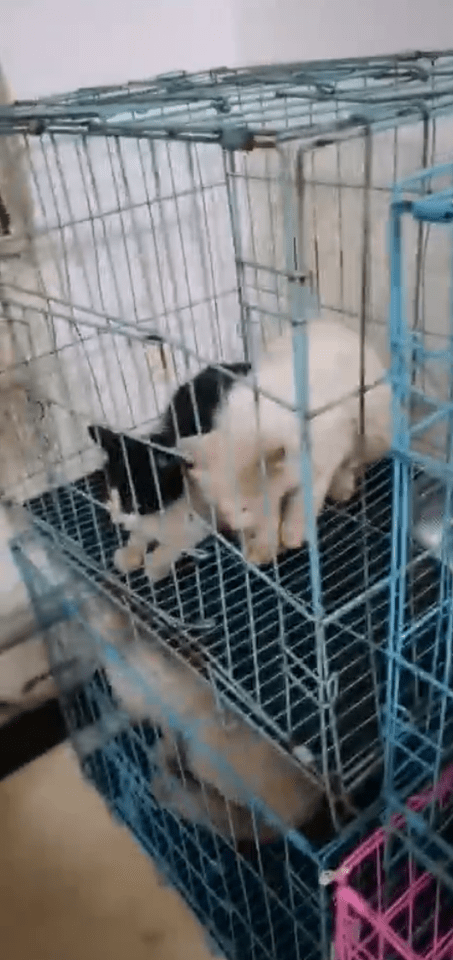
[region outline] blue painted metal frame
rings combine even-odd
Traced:
[[[113,815],[128,827],[147,854],[151,855],[170,882],[182,892],[211,936],[224,954],[234,959],[264,960],[283,955],[291,960],[328,955],[332,916],[329,890],[322,879],[325,871],[332,871],[363,835],[370,821],[370,811],[357,819],[329,844],[317,850],[296,830],[288,831],[278,840],[261,848],[250,862],[243,858],[223,839],[205,828],[178,819],[155,802],[152,793],[154,731],[144,725],[109,729],[109,719],[118,709],[105,678],[95,675],[82,691],[65,692],[61,699],[69,731],[77,750],[77,735],[83,728],[99,721],[99,743],[81,757],[83,771],[103,796]],[[54,556],[55,544],[37,530],[31,530],[14,541],[15,558],[40,618],[47,598],[56,591],[52,575],[36,564],[33,552],[36,546]],[[85,578],[88,589],[94,589],[90,575],[68,558],[66,591],[63,606],[53,608],[78,621],[82,630],[92,638],[93,647],[115,662],[119,655],[115,647],[86,620],[77,596],[70,597],[71,565]],[[144,680],[130,667],[130,677],[143,686]],[[377,817],[378,805],[372,814]]]
[[[427,427],[442,421],[451,428],[451,401],[434,398],[436,410],[414,427],[410,420],[411,397],[424,393],[418,387],[415,392],[413,378],[427,360],[433,361],[452,370],[453,350],[453,312],[450,310],[450,331],[445,349],[434,351],[427,348],[423,331],[412,332],[408,322],[404,268],[403,225],[405,217],[446,230],[453,225],[453,188],[435,190],[436,180],[447,177],[453,181],[453,164],[444,164],[423,171],[400,182],[395,186],[391,205],[389,230],[391,283],[389,327],[393,405],[394,490],[393,499],[392,546],[386,717],[385,794],[389,803],[416,791],[423,781],[436,780],[444,764],[452,755],[451,744],[446,739],[447,721],[451,723],[453,712],[452,679],[453,595],[446,533],[450,525],[453,481],[453,460],[450,446],[446,461],[413,448],[414,441]],[[446,490],[439,582],[439,603],[422,622],[408,620],[406,610],[406,590],[412,527],[414,484],[414,470],[442,480]],[[425,703],[411,713],[406,696],[407,684],[415,679],[420,681],[425,691]],[[410,642],[416,643],[418,658],[414,663],[408,652]]]
[[[107,134],[221,143],[226,150],[251,149],[255,144],[264,147],[299,137],[351,136],[368,124],[386,127],[418,120],[421,114],[442,115],[453,111],[453,52],[447,51],[415,51],[411,53],[370,58],[307,62],[236,70],[219,69],[193,75],[177,72],[141,82],[131,82],[122,86],[84,89],[34,102],[24,102],[0,110],[0,131],[41,135],[45,133],[89,133],[91,137]]]

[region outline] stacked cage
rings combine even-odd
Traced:
[[[404,711],[416,711],[423,686],[420,742],[426,741],[426,681],[414,668],[402,701],[396,679],[401,661],[401,558],[394,553],[400,480],[390,454],[374,459],[347,497],[326,496],[316,505],[311,439],[325,410],[309,408],[310,325],[319,313],[359,344],[353,372],[356,409],[366,410],[365,341],[375,345],[386,367],[388,302],[387,225],[392,185],[415,169],[441,161],[449,147],[453,101],[453,55],[427,54],[167,77],[114,89],[90,90],[0,110],[0,136],[20,153],[34,198],[34,218],[21,228],[27,235],[27,273],[12,258],[1,262],[3,316],[15,353],[14,371],[27,381],[29,427],[14,480],[1,478],[5,498],[20,502],[31,524],[15,540],[14,551],[42,626],[60,616],[61,624],[48,630],[49,650],[72,740],[87,776],[193,907],[209,934],[228,957],[328,957],[332,934],[332,908],[327,878],[373,823],[380,810],[382,782],[395,787],[397,728]],[[291,344],[296,432],[301,436],[297,487],[303,490],[303,537],[270,555],[254,553],[238,523],[219,524],[216,514],[191,504],[170,535],[165,489],[160,490],[151,533],[137,535],[136,515],[148,513],[134,476],[135,440],[150,483],[158,487],[159,455],[186,479],[188,457],[170,401],[185,382],[195,424],[185,434],[209,433],[193,377],[206,373],[227,392],[280,336]],[[428,551],[416,547],[405,580],[404,618],[408,635],[435,621],[439,608],[439,563]],[[418,226],[408,244],[410,295],[417,305],[428,280],[435,294],[448,261],[440,248],[429,265]],[[197,526],[197,537],[163,559],[159,547],[173,545],[186,521]],[[113,489],[104,457],[123,465],[122,490]],[[432,335],[446,336],[445,315],[435,305]],[[170,415],[174,444],[162,443],[162,416]],[[128,492],[129,510],[111,496]],[[250,397],[258,392],[253,376],[246,381]],[[445,728],[446,712],[438,709],[438,730]],[[418,306],[410,329],[420,328]],[[422,754],[405,738],[406,749]]]
[[[452,164],[431,167],[394,185],[389,221],[391,283],[389,320],[393,403],[394,479],[386,715],[385,814],[384,827],[379,828],[344,861],[338,875],[336,939],[337,955],[343,958],[389,956],[409,958],[450,956],[453,942],[451,853],[452,849],[451,679],[451,396],[452,385],[451,268],[451,224],[453,220]],[[417,569],[426,562],[438,564],[430,603],[418,614],[411,606],[411,588]],[[411,249],[416,238],[417,256],[414,261]]]
[[[391,294],[390,331],[392,346],[392,376],[396,412],[394,428],[395,468],[393,535],[395,547],[392,565],[391,592],[392,612],[389,653],[392,663],[389,693],[389,733],[392,748],[388,782],[402,796],[433,772],[435,780],[451,757],[451,570],[450,549],[451,509],[450,499],[451,445],[451,268],[429,277],[429,263],[439,263],[439,251],[443,249],[445,258],[450,258],[452,209],[451,178],[453,171],[450,165],[440,165],[401,182],[395,190],[391,208]],[[407,577],[419,549],[438,561],[437,602],[422,618],[408,618],[407,601]],[[406,296],[407,244],[415,230],[421,241],[419,322],[414,326],[408,321],[412,305]],[[419,412],[415,422],[410,412],[417,408]]]

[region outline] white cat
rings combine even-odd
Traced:
[[[157,643],[142,636],[139,627],[133,631],[126,615],[115,611],[99,620],[103,634],[112,638],[125,659],[106,656],[104,662],[111,685],[132,720],[148,719],[162,730],[162,738],[155,754],[160,772],[153,780],[151,789],[159,801],[184,816],[213,826],[225,834],[230,832],[232,817],[237,839],[253,834],[253,821],[248,808],[251,799],[258,798],[288,828],[307,824],[322,806],[325,798],[324,788],[314,770],[302,765],[249,725],[237,711],[227,708],[221,709],[212,685],[194,669]],[[263,838],[269,834],[269,826],[263,821],[259,830]],[[188,781],[185,787],[178,774],[178,753],[180,766]]]
[[[232,529],[255,532],[248,542],[247,558],[257,563],[270,561],[282,548],[298,548],[305,540],[304,493],[300,480],[301,422],[296,410],[292,337],[290,331],[276,339],[260,360],[256,372],[256,383],[259,393],[256,398],[251,376],[234,386],[215,415],[214,428],[209,434],[181,441],[181,449],[193,459],[192,476],[200,486],[205,498],[215,505]],[[354,492],[357,479],[364,466],[383,457],[391,446],[390,387],[383,380],[386,371],[373,346],[365,344],[365,385],[369,388],[364,395],[365,425],[364,437],[360,437],[360,336],[340,322],[317,320],[308,324],[309,374],[309,399],[313,510],[317,517],[329,492],[335,500],[348,500]],[[286,507],[281,524],[282,506],[286,497]]]

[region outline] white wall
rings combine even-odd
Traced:
[[[240,62],[258,63],[289,60],[319,59],[382,54],[412,49],[441,49],[453,46],[453,7],[449,0],[346,0],[235,0],[235,28],[237,40],[237,55]]]
[[[229,0],[150,0],[78,0],[74,3],[64,3],[59,0],[2,0],[2,28],[0,43],[0,60],[18,96],[25,98],[63,91],[86,85],[117,83],[131,79],[142,79],[160,73],[179,69],[194,70],[215,66],[230,65],[235,62],[235,39],[231,13],[233,6]]]
[[[208,67],[290,59],[305,59],[383,53],[412,48],[437,48],[453,46],[453,7],[450,0],[321,0],[82,0],[68,5],[58,0],[3,0],[0,59],[18,95],[28,97],[94,84],[115,83],[177,69],[195,70]]]
[[[67,4],[57,0],[2,0],[2,30],[0,40],[0,59],[19,97],[27,97],[62,91],[83,85],[115,83],[177,69],[194,70],[209,67],[291,59],[305,59],[392,52],[403,49],[453,47],[453,6],[450,0],[288,0],[117,0],[82,0]]]

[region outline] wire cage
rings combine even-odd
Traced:
[[[452,382],[451,327],[451,233],[452,181],[453,167],[448,163],[429,169],[396,185],[391,208],[391,292],[390,333],[392,345],[392,380],[395,403],[394,433],[395,469],[393,520],[394,549],[391,578],[390,657],[388,767],[388,785],[403,798],[434,772],[436,778],[451,755],[452,695],[451,690],[451,511],[450,496],[451,474],[451,386]],[[411,615],[408,602],[412,572],[423,555],[434,558],[438,566],[436,602],[419,617]],[[408,242],[415,231],[421,239],[419,303],[411,303],[405,279]],[[430,264],[437,263],[439,258],[450,258],[450,270],[430,274]],[[416,326],[409,321],[412,309],[419,314]],[[417,406],[420,413],[415,423],[411,413]]]
[[[332,914],[326,869],[336,866],[339,858],[363,834],[364,824],[355,820],[339,841],[332,830],[326,844],[328,808],[317,808],[306,828],[311,845],[285,821],[288,805],[280,799],[278,812],[274,803],[276,792],[306,790],[294,763],[256,728],[244,735],[244,719],[236,712],[224,712],[203,729],[204,715],[182,708],[195,689],[199,709],[200,664],[185,658],[131,612],[126,617],[121,596],[104,585],[95,591],[76,563],[62,564],[60,550],[28,528],[13,540],[13,555],[28,587],[38,621],[46,630],[50,660],[60,691],[60,701],[82,771],[101,794],[113,815],[128,827],[168,880],[179,890],[196,913],[215,949],[227,957],[326,956],[330,949]],[[261,765],[269,764],[269,782],[263,785]],[[220,744],[215,732],[227,735]],[[163,681],[175,682],[173,691]]]
[[[436,785],[409,799],[407,805],[407,819],[401,815],[393,816],[389,826],[378,829],[344,861],[337,873],[335,951],[338,960],[349,960],[354,957],[395,957],[415,960],[419,957],[439,958],[450,956],[453,942],[452,901],[453,889],[449,858],[440,847],[440,836],[451,831],[453,768],[449,765]],[[437,842],[416,834],[415,818],[428,807],[435,816],[435,825],[438,832]],[[427,863],[435,859],[446,871],[441,880],[426,869]]]
[[[333,869],[376,812],[384,762],[383,716],[388,725],[387,636],[394,609],[392,554],[394,476],[389,444],[353,474],[315,499],[313,438],[323,417],[334,416],[324,449],[336,448],[350,419],[360,439],[373,387],[386,393],[388,278],[386,234],[392,184],[415,169],[441,160],[449,148],[453,102],[453,55],[427,52],[394,57],[169,76],[125,87],[83,91],[0,109],[0,142],[13,143],[27,171],[35,216],[7,231],[0,267],[4,323],[16,355],[14,372],[27,380],[28,432],[14,481],[0,477],[3,494],[24,504],[39,536],[101,606],[106,594],[126,619],[113,643],[112,623],[91,626],[78,601],[60,608],[70,652],[61,659],[56,642],[50,644],[69,727],[86,773],[147,849],[159,859],[228,956],[328,956],[331,917],[328,892],[319,882],[319,872]],[[298,440],[296,485],[279,493],[277,537],[290,510],[303,490],[303,537],[288,539],[259,563],[233,508],[223,525],[184,466],[195,453],[193,433],[211,435],[216,415],[243,389],[248,416],[271,400],[260,388],[260,363],[281,343],[290,362],[285,416]],[[221,777],[228,749],[218,750],[216,787],[183,759],[191,744],[204,741],[203,725],[187,736],[166,716],[175,745],[170,762],[153,749],[169,703],[161,704],[160,722],[147,724],[131,689],[151,686],[144,660],[152,638],[203,679],[207,717],[223,715],[239,755],[252,735],[276,765],[285,762],[286,784],[304,782],[309,802],[290,817],[277,804],[292,791],[268,792],[256,780],[245,794]],[[350,392],[328,371],[318,377],[310,366],[310,332],[319,313],[355,351],[343,364]],[[437,610],[439,571],[437,560],[420,550],[411,581],[410,610],[416,624]],[[166,536],[171,500],[160,480],[175,481],[184,506],[171,530],[178,549],[156,577],[156,555]],[[40,563],[27,560],[26,537],[15,552],[35,604],[41,606]],[[64,682],[64,663],[73,663],[83,649],[90,679],[71,696]],[[130,509],[126,511],[104,462],[113,433]],[[424,238],[412,237],[410,289],[418,303]],[[259,495],[267,538],[271,481],[259,473]],[[129,678],[123,699],[110,678],[118,655]],[[130,510],[148,523],[150,489],[159,488],[152,522],[140,536]],[[151,771],[159,762],[165,773],[159,804],[150,785]],[[367,343],[377,350],[375,381],[366,382]],[[182,430],[175,399],[181,389],[188,421]],[[86,599],[80,583],[69,579],[66,596]],[[139,492],[134,458],[146,473],[148,486]],[[27,268],[13,252],[27,236]],[[433,283],[445,264],[441,252],[431,265]],[[79,727],[96,723],[97,736],[79,738]],[[248,854],[237,852],[245,817]],[[309,406],[312,379],[316,383],[319,409]],[[146,707],[159,698],[154,683]],[[188,526],[190,545],[177,539]],[[176,777],[178,802],[168,786]]]

